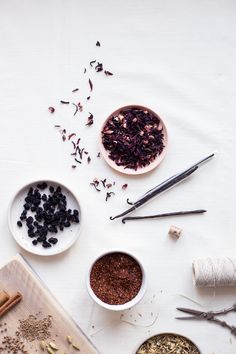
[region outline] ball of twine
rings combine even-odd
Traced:
[[[194,261],[192,266],[193,268],[193,278],[195,286],[200,287],[215,287],[232,286],[236,286],[236,259],[231,258],[227,257],[223,257],[221,258],[213,258],[199,259]]]

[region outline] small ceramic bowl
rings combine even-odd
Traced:
[[[166,127],[164,121],[153,111],[151,109],[144,106],[138,105],[127,105],[116,110],[110,114],[103,124],[101,129],[100,138],[100,150],[102,155],[105,160],[109,165],[111,167],[117,171],[128,175],[139,175],[144,174],[151,171],[157,167],[162,161],[165,157],[168,143],[168,136]],[[111,117],[119,113],[121,110],[130,109],[130,108],[134,108],[138,109],[145,110],[151,113],[159,119],[161,124],[163,128],[163,132],[164,138],[163,140],[164,146],[163,150],[160,155],[157,156],[153,162],[146,166],[141,168],[139,168],[136,170],[132,169],[124,168],[124,166],[118,166],[114,161],[110,159],[109,155],[109,151],[105,149],[105,148],[102,141],[102,132],[106,124]]]
[[[157,336],[169,335],[173,335],[182,337],[187,340],[196,347],[199,352],[200,353],[195,353],[197,354],[201,354],[201,352],[198,347],[192,340],[185,336],[181,334],[165,332],[163,333],[159,333],[148,338],[143,340],[138,346],[133,353],[133,354],[137,354],[138,351],[143,344],[150,339]]]
[[[147,288],[147,284],[146,275],[143,267],[139,260],[133,255],[127,252],[117,250],[113,251],[110,251],[102,254],[98,257],[95,260],[92,264],[88,272],[86,280],[87,289],[89,294],[94,301],[99,305],[106,309],[116,311],[121,311],[126,310],[134,306],[139,302],[140,302],[143,297],[145,293]],[[138,263],[141,269],[142,273],[142,282],[141,287],[139,291],[135,297],[131,300],[123,304],[119,305],[112,305],[104,302],[97,297],[91,287],[90,282],[90,274],[93,266],[96,262],[97,261],[104,256],[113,253],[122,253],[131,257]]]
[[[31,253],[43,256],[50,256],[58,254],[63,252],[72,246],[76,241],[78,239],[81,228],[81,208],[79,202],[77,198],[71,190],[63,184],[59,182],[53,180],[41,179],[43,180],[34,181],[25,185],[18,190],[12,199],[9,206],[8,211],[8,225],[11,233],[15,240],[22,248]],[[41,244],[34,246],[32,243],[32,238],[28,237],[27,232],[26,226],[24,222],[22,227],[17,227],[17,222],[23,210],[24,200],[27,195],[28,191],[31,186],[36,187],[38,183],[45,182],[54,187],[60,186],[63,194],[67,197],[68,208],[75,209],[79,211],[80,223],[72,224],[71,227],[66,228],[62,231],[60,231],[56,234],[52,234],[51,237],[55,236],[58,240],[57,244],[56,244],[49,248],[43,248]],[[28,216],[32,215],[30,211]],[[42,190],[41,193],[45,193]]]

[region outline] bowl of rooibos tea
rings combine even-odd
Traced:
[[[163,333],[152,336],[145,341],[135,350],[134,354],[171,354],[169,353],[176,354],[201,354],[201,353],[197,346],[189,339],[185,336],[173,333]]]
[[[143,174],[152,170],[158,166],[165,156],[168,140],[167,129],[162,119],[153,111],[146,107],[138,105],[130,105],[122,107],[111,113],[104,123],[101,130],[101,153],[107,163],[116,170],[122,173],[133,175]]]
[[[125,252],[113,251],[104,254],[100,256],[95,260],[90,268],[87,279],[87,287],[90,295],[94,301],[103,307],[110,310],[119,311],[127,309],[137,304],[144,296],[146,289],[146,278],[143,266],[137,258],[130,254]]]

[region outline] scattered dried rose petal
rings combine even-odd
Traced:
[[[90,91],[94,90],[93,89],[93,84],[91,80],[89,79],[88,83],[89,81]]]
[[[76,134],[75,133],[71,133],[68,137],[68,141],[69,140],[74,136],[76,136]]]
[[[105,70],[104,72],[106,76],[112,76],[114,74],[109,71]]]
[[[88,118],[88,120],[86,124],[87,126],[91,126],[94,122],[93,121],[93,113],[92,115],[89,111],[90,114]]]
[[[116,195],[115,194],[114,192],[107,192],[106,195],[105,201],[107,201],[112,195]]]
[[[79,102],[77,106],[78,106],[80,112],[84,111],[83,110],[83,107],[80,102]]]
[[[106,179],[107,181],[106,177],[104,180],[100,180],[100,181],[105,189],[106,185]]]
[[[91,62],[90,60],[90,66],[93,67],[93,64],[97,63],[96,62],[96,60],[92,60]]]
[[[55,108],[51,106],[49,107],[48,108],[48,109],[50,113],[54,113],[55,112]]]
[[[96,191],[100,192],[101,191],[98,187],[97,189],[97,185],[95,183],[91,182],[90,185],[95,186],[93,187],[97,190]]]
[[[100,72],[103,71],[103,64],[102,63],[98,63],[95,67],[96,72]]]
[[[93,180],[93,182],[97,185],[99,185],[99,180],[95,177]]]
[[[74,103],[71,104],[75,106],[75,111],[73,115],[75,116],[77,114],[78,110],[78,106]]]

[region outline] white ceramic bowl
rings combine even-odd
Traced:
[[[180,336],[186,339],[190,342],[195,345],[199,352],[199,354],[201,354],[201,352],[197,345],[190,339],[184,335],[182,334],[176,333],[165,332],[161,333],[155,334],[143,340],[138,346],[133,353],[133,354],[137,354],[138,349],[140,348],[142,344],[143,344],[148,340],[152,338],[157,336],[168,335],[173,335]]]
[[[147,287],[147,283],[145,271],[142,265],[138,259],[132,254],[128,252],[119,250],[113,250],[104,253],[98,256],[92,264],[88,272],[86,280],[87,288],[89,294],[94,301],[99,305],[106,309],[116,311],[121,311],[126,310],[134,306],[139,302],[140,302],[144,295],[146,291]],[[90,275],[92,268],[96,261],[103,257],[104,256],[113,253],[122,253],[127,255],[133,258],[139,265],[141,269],[142,273],[142,282],[141,287],[139,291],[135,297],[131,300],[123,304],[119,305],[112,305],[104,302],[97,297],[93,291],[90,284]]]
[[[8,209],[8,225],[11,233],[16,242],[24,249],[29,252],[35,254],[43,256],[50,256],[58,254],[65,251],[73,245],[76,241],[78,239],[81,228],[81,208],[79,202],[77,198],[71,190],[63,184],[58,181],[43,179],[26,184],[21,188],[20,188],[13,197]],[[69,227],[64,229],[63,232],[59,232],[56,234],[52,234],[52,237],[58,238],[58,243],[49,248],[43,248],[41,244],[34,246],[32,243],[32,238],[28,238],[27,229],[24,222],[22,227],[17,227],[17,221],[19,220],[21,213],[23,209],[24,199],[26,196],[28,191],[31,186],[35,187],[39,182],[45,182],[49,185],[56,186],[61,186],[63,194],[67,197],[68,208],[75,209],[79,210],[79,214],[80,222],[77,224],[73,224]]]
[[[128,175],[139,175],[144,174],[151,171],[157,167],[162,161],[165,157],[168,143],[168,137],[167,130],[166,126],[164,122],[159,116],[159,115],[149,108],[139,105],[132,104],[134,105],[129,105],[122,107],[121,107],[110,114],[103,124],[101,129],[100,138],[100,150],[103,157],[110,167],[111,167],[117,171]],[[109,155],[109,151],[105,149],[105,148],[102,141],[102,132],[108,120],[113,116],[117,114],[122,110],[126,109],[130,109],[128,108],[135,108],[148,111],[158,118],[163,128],[163,132],[164,138],[163,137],[164,146],[163,150],[160,155],[157,156],[153,162],[146,166],[141,168],[138,168],[136,171],[133,169],[124,168],[124,166],[118,166],[114,161],[110,159]]]

